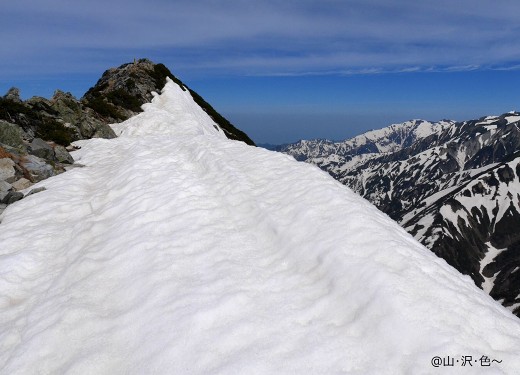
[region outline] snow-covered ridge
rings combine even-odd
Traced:
[[[293,144],[285,145],[281,151],[285,153],[298,155],[299,154],[306,155],[307,158],[321,157],[336,154],[342,155],[356,153],[367,153],[372,152],[379,153],[394,152],[403,148],[418,140],[439,132],[449,127],[454,122],[445,120],[436,122],[432,122],[421,120],[412,120],[399,124],[393,124],[382,129],[372,130],[354,137],[338,142],[334,142],[327,140],[318,139],[314,140],[302,140]]]
[[[347,171],[352,170],[356,167],[362,165],[369,160],[387,153],[397,152],[409,146],[418,141],[449,128],[454,122],[445,120],[434,122],[416,119],[399,124],[393,124],[382,129],[372,130],[349,139],[337,142],[322,139],[310,140],[304,140],[291,144],[281,146],[280,151],[293,156],[300,161],[304,161],[318,166],[322,169],[327,171],[334,176],[338,176]]]
[[[0,374],[132,374],[165,373],[202,374],[388,374],[449,372],[460,373],[461,367],[434,369],[431,364],[432,357],[484,356],[501,361],[488,367],[472,367],[473,373],[513,374],[519,369],[520,322],[472,283],[426,249],[384,214],[314,166],[296,162],[290,157],[225,139],[185,91],[170,81],[144,112],[115,127],[120,138],[83,141],[74,158],[84,166],[39,183],[48,189],[7,207],[0,228]]]
[[[425,138],[433,134],[442,131],[454,123],[450,121],[444,121],[433,122],[417,119],[398,124],[393,124],[384,128],[370,131],[345,141],[344,143],[352,145],[352,147],[358,147],[373,141],[376,145],[379,153],[392,152],[396,151],[401,148],[406,146],[419,139]]]
[[[112,127],[118,136],[129,137],[152,135],[155,136],[159,135],[163,136],[170,135],[186,135],[190,136],[203,135],[212,135],[225,138],[224,133],[211,118],[202,108],[195,104],[193,99],[189,91],[179,86],[168,77],[166,77],[167,82],[162,94],[152,93],[154,97],[151,103],[145,103],[142,107],[145,112],[140,115],[134,117],[123,123],[113,124]]]

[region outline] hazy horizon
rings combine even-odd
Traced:
[[[493,114],[498,115],[518,108],[520,94],[514,89],[520,81],[520,43],[517,37],[519,28],[516,15],[520,9],[520,3],[510,0],[499,2],[462,0],[456,3],[444,0],[433,3],[399,0],[301,1],[297,2],[224,0],[216,1],[114,0],[108,4],[99,0],[77,3],[53,0],[44,3],[34,0],[5,3],[2,10],[4,31],[0,53],[0,94],[13,86],[20,88],[22,97],[41,96],[50,97],[56,88],[70,92],[79,97],[93,85],[105,70],[142,57],[163,63],[178,77],[201,95],[220,112],[259,143],[283,143],[312,138],[344,139],[363,132],[416,118],[434,121],[441,119],[465,120]]]

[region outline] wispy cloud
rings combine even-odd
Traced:
[[[455,71],[487,68],[512,69],[520,64],[519,24],[517,18],[520,8],[518,1],[461,0],[428,2],[411,0],[315,0],[286,1],[272,0],[254,1],[246,0],[146,0],[96,0],[72,2],[63,0],[18,0],[4,3],[0,15],[0,70],[4,76],[26,72],[55,73],[74,70],[84,72],[129,60],[134,57],[150,56],[190,74],[295,75],[336,74],[376,74],[388,72]]]

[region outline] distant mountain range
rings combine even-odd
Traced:
[[[499,116],[491,116],[469,121],[457,122],[445,120],[437,122],[414,120],[365,133],[345,141],[305,140],[279,147],[278,151],[294,156],[297,160],[315,164],[368,200],[399,223],[418,240],[462,273],[471,276],[475,283],[520,317],[520,112],[510,112]]]

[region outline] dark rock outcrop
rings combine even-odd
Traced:
[[[72,164],[74,163],[74,159],[66,149],[66,148],[60,145],[56,145],[54,148],[54,158],[60,163],[68,164]]]
[[[0,180],[0,203],[3,203],[4,199],[7,195],[13,188],[12,189],[12,185],[1,179]]]
[[[7,100],[14,101],[12,102],[22,103],[22,101],[20,97],[20,91],[19,89],[15,87],[11,87],[3,98]]]
[[[45,179],[50,177],[56,174],[54,168],[43,159],[33,155],[28,155],[23,157],[20,163],[23,168],[29,173],[29,179],[34,182],[38,182]]]
[[[12,147],[17,149],[21,151],[26,151],[26,145],[23,138],[28,138],[28,136],[18,125],[14,124],[4,121],[0,120],[0,142],[4,145]]]
[[[82,103],[99,114],[106,120],[110,122],[118,122],[126,119],[142,111],[141,105],[151,101],[153,91],[157,92],[161,90],[165,83],[166,76],[168,76],[169,71],[158,71],[158,65],[146,59],[142,59],[131,63],[124,64],[117,68],[112,68],[104,72],[102,76],[95,85],[86,92],[82,99]]]
[[[101,138],[116,138],[115,134],[108,124],[110,121],[103,119],[101,115],[90,108],[84,105],[71,94],[56,90],[49,103],[52,108],[59,113],[60,118],[64,126],[74,131],[74,138],[80,139]]]
[[[39,138],[34,138],[30,144],[29,143],[28,152],[31,154],[47,160],[53,160],[54,158],[54,151],[52,147],[47,143],[41,139]]]
[[[16,174],[15,165],[15,164],[12,159],[8,158],[3,158],[1,159],[0,160],[0,180],[2,180],[10,183],[14,182]]]

